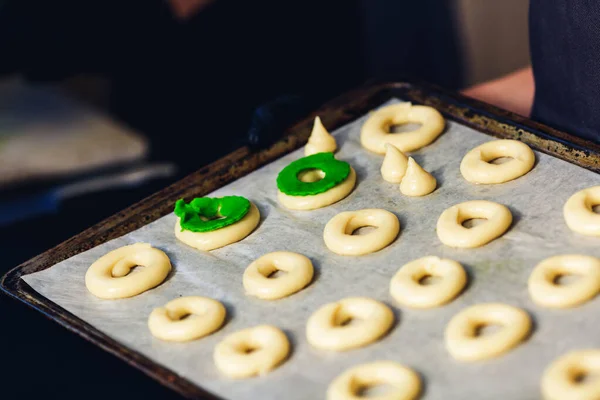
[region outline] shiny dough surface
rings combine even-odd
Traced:
[[[396,362],[390,361],[375,361],[350,368],[334,379],[329,386],[327,393],[327,400],[355,400],[366,399],[360,392],[366,388],[385,384],[391,387],[386,393],[378,396],[368,396],[368,399],[377,400],[412,400],[417,399],[421,391],[421,380],[419,376],[415,371]]]
[[[219,329],[222,325],[226,316],[226,311],[224,306],[219,302],[210,298],[198,296],[187,296],[171,300],[162,307],[154,309],[150,315],[148,321],[148,325],[152,335],[159,339],[167,341],[182,342],[193,340],[206,336]]]
[[[260,213],[257,207],[252,202],[250,209],[246,215],[239,221],[223,228],[208,232],[195,232],[184,230],[182,232],[178,217],[174,230],[177,239],[190,246],[203,251],[208,251],[223,247],[241,240],[248,236],[257,226],[260,220]]]
[[[504,234],[510,226],[512,222],[512,215],[509,209],[505,206],[501,204],[489,201],[481,200],[474,200],[461,203],[453,206],[445,210],[440,216],[437,223],[437,235],[441,242],[450,247],[465,248],[472,248],[482,246]],[[462,225],[466,220],[479,218],[488,220],[479,225],[471,228],[467,228]]]
[[[381,302],[366,297],[349,297],[323,306],[313,313],[308,320],[306,328],[307,339],[312,346],[322,349],[336,351],[343,351],[365,346],[379,339],[391,328],[394,318],[392,310]],[[347,324],[352,319],[355,323]]]
[[[380,171],[384,180],[390,183],[400,183],[406,172],[408,165],[408,157],[394,146],[388,143],[385,144],[386,152]]]
[[[484,303],[474,305],[462,310],[451,319],[445,331],[445,338],[447,350],[456,359],[460,361],[478,361],[497,357],[515,347],[526,338],[532,327],[531,319],[525,311],[515,307],[499,303]],[[478,329],[483,326],[489,326],[496,325],[500,326],[499,331],[486,335],[478,336]]]
[[[244,329],[229,335],[216,345],[213,356],[217,368],[228,377],[240,379],[265,374],[278,366],[287,358],[290,348],[289,342],[286,336],[279,328],[268,325],[262,325]]]
[[[325,192],[314,195],[302,196],[290,196],[278,190],[278,199],[286,208],[294,210],[311,210],[325,207],[335,203],[347,197],[354,189],[356,182],[356,171],[350,166],[350,173],[344,181]]]
[[[565,204],[563,210],[565,220],[568,226],[573,231],[584,235],[600,237],[600,214],[594,212],[593,207],[600,204],[600,186],[594,186],[580,191],[571,196]]]
[[[363,147],[373,152],[382,154],[386,152],[385,144],[390,143],[402,152],[410,152],[421,148],[433,142],[443,131],[445,127],[445,121],[443,117],[436,109],[427,106],[413,105],[408,102],[386,106],[372,112],[361,128],[360,140]],[[408,123],[418,123],[422,126],[414,131],[399,133],[390,133],[390,128],[394,125],[402,125]]]
[[[390,281],[390,293],[395,300],[402,305],[414,308],[428,308],[440,306],[449,302],[459,295],[467,283],[467,276],[463,267],[457,261],[431,256],[426,256],[410,262],[402,266]],[[439,282],[426,285],[421,282],[425,277],[434,277],[441,278]]]
[[[462,160],[460,166],[461,173],[466,180],[473,183],[486,184],[497,184],[507,182],[518,178],[528,173],[533,167],[535,163],[535,155],[528,145],[520,141],[504,139],[485,143],[473,149],[466,154]],[[509,157],[513,159],[501,164],[494,164],[490,162],[501,157]]]
[[[419,165],[416,162],[411,156],[409,158],[406,172],[400,184],[400,190],[403,195],[414,197],[419,197],[427,195],[433,192],[437,186],[437,181],[433,176]]]
[[[600,382],[597,378],[600,373],[600,349],[586,349],[582,350],[575,350],[561,356],[549,365],[544,372],[541,382],[541,389],[544,400],[593,400],[600,399]],[[585,381],[579,382],[580,376],[586,376],[592,378]]]
[[[567,308],[577,306],[595,297],[600,291],[600,259],[591,256],[571,254],[554,256],[544,260],[535,267],[528,280],[528,287],[531,298],[538,305],[551,308]],[[556,281],[560,276],[573,275],[577,277],[575,281],[565,284],[558,284]]]
[[[336,254],[356,256],[367,254],[383,249],[395,240],[400,230],[400,224],[397,217],[392,213],[388,211],[380,209],[364,209],[362,210],[342,212],[333,217],[325,226],[323,235],[326,246]],[[367,226],[375,227],[376,229],[364,235],[352,235],[353,232],[362,227],[369,227]]]
[[[263,255],[248,266],[243,275],[243,285],[247,294],[253,296],[266,300],[273,300],[282,298],[288,296],[301,290],[311,282],[313,277],[314,271],[312,262],[305,256],[297,253],[285,251],[278,251]],[[269,276],[278,271],[284,271],[286,274],[282,276],[271,278]]]
[[[132,297],[142,293],[159,285],[165,280],[171,270],[171,264],[167,255],[162,251],[153,247],[147,243],[137,243],[116,249],[102,256],[90,266],[85,275],[85,283],[88,290],[97,297],[104,299],[116,299]],[[132,271],[134,267],[138,268]]]

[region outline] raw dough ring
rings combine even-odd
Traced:
[[[262,256],[250,264],[245,271],[243,277],[243,284],[247,294],[255,296],[261,299],[272,300],[283,298],[299,291],[309,284],[313,277],[314,272],[312,262],[306,256],[296,253],[284,251],[279,251],[266,254]],[[270,275],[279,270],[287,273],[283,276],[273,278],[269,278]]]
[[[335,203],[343,199],[349,195],[355,187],[356,181],[356,171],[350,166],[350,173],[346,179],[332,188],[324,192],[315,195],[299,196],[294,196],[288,195],[278,190],[278,199],[286,208],[294,210],[311,210],[325,207]]]
[[[551,364],[545,371],[542,378],[541,385],[542,393],[545,400],[554,400],[577,399],[577,400],[596,399],[600,399],[600,381],[594,379],[589,382],[580,382],[578,381],[581,376],[596,375],[600,373],[600,350],[594,349],[572,351],[560,357]]]
[[[580,191],[571,196],[564,206],[564,217],[567,224],[571,230],[584,235],[595,236],[600,236],[600,214],[593,212],[593,207],[600,204],[600,186],[595,186]]]
[[[466,180],[473,183],[486,184],[495,184],[507,182],[523,176],[533,168],[535,161],[535,155],[529,146],[522,142],[515,140],[504,139],[488,142],[476,147],[467,153],[462,160],[460,167],[461,173]],[[503,164],[493,164],[489,162],[503,157],[509,157],[513,159]]]
[[[307,323],[306,331],[308,342],[313,346],[321,349],[337,351],[342,351],[362,347],[377,340],[387,332],[392,326],[394,319],[393,313],[389,307],[382,303],[369,298],[359,297],[352,297],[324,305],[311,315]],[[359,319],[355,324],[343,325],[352,319]]]
[[[153,247],[148,243],[138,243],[121,247],[110,252],[101,257],[90,266],[85,275],[85,281],[87,289],[96,296],[103,299],[117,299],[135,296],[159,285],[165,280],[171,269],[171,264],[167,255],[162,251]],[[137,266],[143,267],[130,273],[131,269]]]
[[[482,246],[504,234],[510,226],[512,222],[512,215],[509,209],[505,206],[494,202],[481,200],[462,202],[445,210],[440,216],[437,223],[437,234],[441,242],[450,247],[467,248],[473,248]],[[463,227],[462,223],[470,219],[476,218],[483,218],[488,220],[477,226],[470,228]]]
[[[205,232],[194,232],[186,230],[181,231],[180,220],[178,217],[175,227],[175,236],[184,243],[199,250],[208,251],[229,245],[243,239],[251,233],[256,227],[260,220],[260,213],[257,207],[251,202],[250,210],[242,219],[235,223],[213,231]]]
[[[436,307],[447,303],[456,297],[463,289],[467,281],[467,277],[464,269],[458,262],[433,256],[428,256],[410,262],[402,266],[394,276],[390,283],[390,293],[394,299],[403,305],[416,308],[427,308]],[[438,277],[442,278],[440,282],[429,285],[424,285],[420,283],[422,279],[429,276]]]
[[[342,212],[333,217],[326,225],[324,229],[324,241],[328,248],[335,253],[342,255],[352,255],[354,256],[368,254],[382,249],[389,245],[397,236],[400,230],[400,224],[397,217],[392,213],[388,211],[380,209],[364,209],[362,210]],[[353,232],[362,227],[366,227],[371,226],[377,228],[365,235],[352,235]]]
[[[547,307],[556,308],[566,308],[579,305],[591,299],[600,292],[600,258],[582,255],[560,255],[545,259],[536,266],[529,277],[528,285],[530,296],[536,304]],[[579,277],[575,282],[563,285],[555,284],[555,281],[560,275],[574,274]]]
[[[444,117],[436,109],[426,106],[412,105],[409,101],[384,107],[374,111],[362,126],[360,139],[362,146],[375,153],[386,154],[385,144],[390,143],[401,151],[406,152],[414,151],[430,144],[443,132],[445,125]],[[418,123],[423,126],[413,131],[400,133],[389,133],[391,126],[408,123]]]
[[[178,298],[170,301],[162,307],[154,309],[150,315],[148,321],[148,325],[152,335],[162,340],[168,341],[183,342],[198,339],[208,335],[219,329],[222,325],[225,319],[226,313],[225,307],[218,301],[206,297],[196,296],[187,296]],[[181,319],[186,316],[187,318]]]
[[[280,364],[287,356],[289,352],[289,342],[285,334],[279,329],[273,326],[263,325],[241,330],[230,335],[217,344],[214,351],[214,361],[219,371],[232,378],[246,378],[267,373]]]
[[[411,369],[393,361],[379,361],[356,366],[347,370],[333,380],[328,389],[327,394],[327,400],[360,400],[366,398],[358,393],[365,388],[383,384],[393,386],[392,390],[383,395],[375,397],[368,397],[379,400],[413,400],[417,398],[421,391],[421,381],[419,375]]]
[[[525,311],[515,307],[499,303],[475,304],[463,310],[454,316],[450,321],[446,329],[445,336],[446,346],[450,354],[456,359],[462,361],[477,361],[496,357],[512,349],[527,336],[531,329],[531,319]],[[501,325],[502,329],[490,335],[478,336],[477,332],[479,328],[488,325]]]

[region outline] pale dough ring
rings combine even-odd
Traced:
[[[394,241],[400,230],[400,224],[397,217],[392,213],[388,211],[380,209],[362,209],[364,210],[342,212],[333,217],[326,225],[324,229],[324,241],[328,248],[335,253],[342,255],[350,255],[354,256],[368,254],[382,249]],[[368,226],[376,227],[376,229],[364,235],[352,235],[353,232],[362,227]]]
[[[288,195],[278,190],[278,199],[286,208],[294,210],[311,210],[325,207],[335,203],[343,199],[349,195],[355,187],[356,181],[356,171],[350,166],[350,172],[347,178],[339,184],[325,192],[314,195],[302,196],[294,196]]]
[[[251,202],[250,210],[242,219],[235,223],[213,231],[205,232],[194,232],[187,230],[181,230],[180,221],[178,217],[175,227],[175,234],[177,238],[184,243],[199,250],[208,251],[223,247],[241,240],[248,236],[256,227],[260,220],[260,213],[257,207]]]
[[[93,263],[86,272],[85,281],[87,289],[97,297],[105,299],[115,299],[133,297],[157,286],[165,280],[171,269],[171,264],[167,255],[162,251],[153,247],[147,243],[137,243],[135,244],[121,247],[106,254]],[[135,270],[130,270],[135,267],[140,267]]]
[[[494,202],[481,200],[474,200],[461,203],[446,209],[440,216],[437,223],[437,234],[441,242],[448,246],[460,248],[472,248],[482,246],[504,234],[510,226],[512,222],[512,215],[509,209],[505,206]],[[487,219],[487,221],[477,226],[470,228],[463,227],[462,223],[470,219],[476,219],[479,218]]]
[[[512,349],[525,339],[531,329],[531,319],[526,312],[518,308],[504,304],[496,303],[485,303],[471,306],[456,314],[450,321],[446,329],[445,338],[447,350],[456,359],[462,361],[477,361],[496,357]],[[477,332],[479,328],[488,325],[501,325],[500,330],[489,335],[478,336]]]
[[[495,184],[502,183],[513,180],[522,176],[529,172],[533,168],[535,161],[535,155],[529,146],[522,142],[515,140],[504,139],[488,142],[476,147],[467,153],[462,160],[460,167],[461,173],[466,180],[473,183],[486,184]],[[503,157],[509,157],[513,160],[500,164],[493,164],[489,162]]]
[[[314,271],[312,262],[306,256],[296,253],[284,251],[279,251],[266,254],[262,256],[250,264],[245,271],[243,277],[243,284],[247,294],[266,300],[273,300],[283,298],[299,291],[309,284],[313,277]],[[287,273],[282,276],[274,278],[268,277],[276,271],[283,271]]]
[[[400,364],[392,361],[378,361],[356,366],[347,370],[333,380],[328,389],[327,394],[327,400],[360,400],[366,398],[359,393],[366,388],[383,384],[390,385],[393,389],[383,395],[374,397],[370,396],[367,398],[378,400],[412,400],[417,399],[421,391],[421,380],[419,376],[415,371]]]
[[[215,346],[213,357],[217,368],[224,374],[232,378],[246,378],[267,373],[283,362],[288,355],[290,347],[287,337],[281,330],[273,326],[263,325],[251,328],[243,329],[228,336]]]
[[[183,342],[198,339],[208,335],[219,329],[222,325],[225,319],[226,311],[223,305],[219,302],[209,298],[198,296],[187,296],[178,298],[168,302],[162,307],[154,309],[150,315],[148,321],[148,325],[152,335],[162,340],[168,341]]]
[[[567,224],[572,231],[585,235],[594,236],[600,236],[600,214],[594,212],[593,209],[594,206],[600,205],[600,186],[595,186],[580,191],[571,196],[564,206],[564,217]]]
[[[566,308],[579,305],[591,299],[600,292],[600,258],[582,255],[560,255],[545,259],[536,266],[529,277],[528,285],[530,296],[536,304],[547,307],[556,308]],[[560,285],[554,282],[560,276],[569,274],[579,276],[576,281],[568,284]]]
[[[436,109],[426,106],[413,105],[408,102],[385,106],[374,111],[362,126],[360,139],[362,146],[376,153],[382,154],[386,152],[385,144],[390,143],[401,151],[406,152],[414,151],[430,144],[443,132],[445,125],[444,117]],[[407,123],[420,123],[421,127],[413,131],[401,133],[389,133],[390,127],[394,125],[406,124]]]
[[[545,400],[593,400],[600,399],[600,380],[596,379],[592,379],[588,381],[580,382],[579,379],[582,376],[596,375],[600,374],[600,350],[594,349],[572,351],[560,357],[548,366],[542,377],[541,386],[542,393]]]
[[[467,277],[464,269],[458,262],[433,256],[428,256],[410,262],[401,267],[391,280],[390,285],[390,293],[394,299],[403,305],[416,308],[427,308],[436,307],[447,303],[454,299],[464,288],[467,281]],[[429,285],[424,285],[420,283],[422,279],[429,276],[442,278],[440,282]]]
[[[324,305],[311,315],[307,323],[306,331],[308,342],[313,346],[321,349],[337,351],[344,351],[364,346],[377,340],[385,334],[392,326],[394,319],[393,313],[389,307],[382,303],[369,298],[357,297],[352,297],[340,300],[334,303]],[[352,324],[343,325],[350,320],[354,320]]]

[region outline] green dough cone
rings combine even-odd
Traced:
[[[341,183],[347,178],[350,173],[350,165],[343,161],[336,160],[331,152],[314,154],[294,161],[284,168],[279,174],[277,178],[277,185],[279,190],[284,193],[293,196],[306,196],[319,194],[325,192]],[[315,182],[303,182],[298,179],[298,175],[302,172],[311,169],[321,170],[325,175],[323,179]]]
[[[249,212],[251,204],[249,200],[240,196],[226,196],[221,198],[211,198],[207,197],[195,198],[187,205],[183,199],[178,200],[175,205],[174,213],[180,218],[180,223],[182,230],[186,230],[194,232],[208,232],[223,228],[239,221]]]

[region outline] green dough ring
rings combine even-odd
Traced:
[[[208,232],[220,229],[233,224],[239,221],[249,212],[251,204],[249,200],[240,196],[227,196],[220,198],[211,198],[207,197],[195,198],[187,205],[183,199],[180,199],[176,202],[174,212],[180,219],[180,224],[182,231],[186,230],[194,232]],[[218,219],[210,219],[216,217],[225,217]]]
[[[279,174],[277,178],[277,186],[280,191],[291,196],[307,196],[319,194],[327,191],[344,181],[350,173],[350,166],[347,162],[336,160],[332,152],[324,152],[311,155],[294,161],[284,168]],[[326,177],[316,182],[303,182],[298,179],[298,175],[302,172],[311,169],[315,169],[323,171]]]

